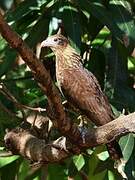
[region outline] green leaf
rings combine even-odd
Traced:
[[[4,75],[6,73],[10,70],[12,66],[15,61],[16,56],[17,54],[15,50],[10,48],[8,45],[6,48],[5,46],[4,53],[4,54],[0,64],[0,76]]]
[[[130,11],[131,10],[129,5],[127,1],[113,0],[111,0],[108,6],[106,7],[100,2],[95,1],[91,1],[85,0],[85,3],[84,0],[75,0],[78,2],[78,6],[84,9],[89,13],[96,17],[102,24],[106,25],[113,34],[116,37],[121,40],[126,47],[130,47],[130,44],[132,47],[135,42],[135,38],[134,33],[135,35],[135,29],[133,17]],[[132,43],[133,41],[133,45]]]
[[[15,10],[11,12],[10,10],[7,14],[7,21],[10,22],[14,22],[19,20],[26,15],[31,12],[34,7],[36,8],[38,4],[37,1],[38,0],[26,0],[21,3],[19,5]]]
[[[110,31],[105,27],[103,28],[102,29],[96,37],[92,42],[92,44],[91,42],[92,47],[97,48],[97,47],[101,47],[107,42],[108,45],[110,42],[108,39],[110,39]]]
[[[78,171],[80,171],[83,167],[85,163],[85,161],[83,155],[79,154],[81,155],[76,156],[78,155],[73,156],[73,161]]]
[[[80,52],[81,40],[81,31],[80,18],[79,13],[78,13],[76,8],[71,5],[73,4],[68,3],[64,3],[64,5],[62,15],[62,22],[63,20],[65,30],[67,34],[68,35],[72,45],[78,52]]]
[[[13,0],[3,0],[5,1],[0,1],[0,7],[5,10],[10,9],[13,4]]]
[[[135,146],[132,152],[132,157],[131,155],[125,167],[125,171],[129,180],[131,179],[135,179],[135,160],[134,162],[135,158]]]
[[[123,155],[125,160],[128,161],[131,156],[134,146],[134,138],[132,134],[128,134],[128,135],[121,137],[120,141],[119,142],[120,146],[122,150]]]
[[[105,171],[107,170],[103,171],[99,173],[94,176],[93,176],[92,180],[100,180],[98,179],[103,180],[104,180],[104,179],[106,175],[107,171]]]
[[[0,37],[0,53],[2,53],[4,48],[5,48],[7,43],[5,39],[1,37],[3,36],[0,36]],[[0,56],[1,56],[1,55],[0,54]]]
[[[104,85],[103,81],[104,83],[105,71],[105,57],[103,52],[97,49],[93,48],[92,47],[90,54],[90,58],[87,64],[86,65],[87,69],[89,70],[95,75],[99,82],[103,90]]]
[[[98,158],[102,161],[105,161],[109,156],[108,151],[104,151],[102,152],[98,154],[97,153]]]
[[[67,165],[68,169],[68,176],[73,177],[75,177],[78,173],[77,167],[76,166],[73,160],[73,158],[69,158],[71,159],[68,159]]]
[[[23,39],[27,36],[28,36],[29,31],[30,31],[37,21],[37,20],[39,17],[39,12],[37,11],[31,11],[31,12],[27,14],[17,21],[16,20],[14,26],[12,26],[17,33],[21,35],[22,35]]]
[[[114,173],[113,175],[112,171],[108,171],[108,180],[115,180]]]
[[[98,156],[93,153],[90,157],[89,162],[89,168],[88,175],[89,179],[93,177],[94,176],[94,172],[96,168],[97,167],[99,162],[100,162],[99,158],[97,157]]]
[[[18,161],[13,161],[13,162],[3,167],[2,166],[0,173],[1,171],[1,179],[4,180],[8,180],[6,179],[13,180],[16,178],[16,174],[17,174],[20,162],[21,159],[16,160]]]
[[[133,45],[135,42],[135,35],[134,37],[135,30],[134,21],[132,12],[130,4],[125,0],[126,1],[120,0],[111,0],[110,3],[110,8],[114,23],[115,23],[122,32],[123,33],[122,36],[122,40],[125,46],[125,47],[129,47],[129,45],[135,46]]]
[[[23,160],[21,164],[20,165],[18,175],[18,179],[20,180],[24,180],[25,179],[27,175],[30,170],[30,165],[29,167],[28,161]]]
[[[57,178],[58,179],[67,180],[67,176],[66,167],[64,165],[56,164],[49,164],[48,169],[48,180],[53,180]]]
[[[93,40],[94,40],[97,35],[103,27],[103,24],[94,16],[92,15],[91,14],[89,19],[87,29],[88,27],[88,32],[92,38],[90,39]]]
[[[96,167],[93,173],[93,175],[95,175],[103,172],[107,170],[108,171],[108,170],[112,172],[113,172],[113,176],[114,174],[117,180],[121,180],[121,176],[118,172],[117,169],[114,168],[114,161],[111,160],[111,158],[109,158],[105,161],[99,161],[99,162]],[[109,177],[108,173],[105,175],[105,180],[108,180],[108,175]]]
[[[16,155],[9,157],[0,157],[0,168],[1,168],[17,160],[17,158],[18,160],[20,156]]]
[[[105,177],[107,172],[106,168],[103,169],[103,167],[101,171],[99,170],[100,171],[96,171],[96,169],[98,166],[100,162],[102,162],[101,164],[107,161],[100,161],[97,155],[93,153],[90,157],[89,162],[88,177],[88,179],[97,180],[101,179],[99,180],[104,180]],[[95,153],[97,152],[97,153],[101,152],[101,149],[103,149],[103,146],[102,146],[98,148],[97,149]],[[100,166],[101,168],[101,165]]]
[[[123,108],[133,111],[135,107],[135,102],[134,100],[135,96],[135,92],[133,88],[129,86],[129,81],[128,83],[129,78],[127,64],[128,59],[128,55],[127,48],[124,47],[118,40],[113,37],[112,42],[112,46],[110,49],[108,59],[108,70],[107,79],[109,83],[110,84],[106,84],[107,86],[106,91],[109,96],[112,100],[113,105],[119,110],[123,111]]]
[[[48,33],[49,23],[50,19],[49,18],[45,16],[41,16],[38,20],[36,24],[34,25],[32,29],[29,33],[29,35],[26,39],[26,41],[30,47],[35,47],[37,43],[41,42],[43,40],[47,37]]]
[[[43,169],[43,177],[46,172],[46,169],[43,168],[44,166],[41,167],[41,168],[37,168],[31,167],[28,161],[27,160],[23,160],[21,164],[20,165],[18,175],[18,179],[21,180],[25,180],[23,179],[28,180],[35,180],[33,179],[37,180],[35,179],[40,180],[41,178],[41,173],[42,169]]]

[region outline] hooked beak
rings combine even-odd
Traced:
[[[49,47],[54,46],[54,41],[53,43],[51,39],[47,39],[41,42],[41,47]]]

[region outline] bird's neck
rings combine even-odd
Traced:
[[[54,52],[56,56],[56,69],[58,65],[58,68],[66,69],[73,68],[71,69],[75,68],[75,69],[80,67],[81,65],[82,67],[81,58],[79,54],[77,54],[77,52],[69,45],[67,45],[66,48],[62,49],[57,49],[59,50],[55,51]]]

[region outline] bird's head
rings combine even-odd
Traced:
[[[50,36],[45,40],[41,43],[41,47],[50,47],[56,56],[56,62],[57,60],[62,63],[58,63],[61,64],[64,66],[76,66],[76,64],[79,64],[80,66],[80,61],[81,57],[80,56],[76,51],[75,49],[71,47],[67,38],[60,34],[56,34],[51,36]]]
[[[60,34],[56,34],[56,35],[49,36],[48,38],[41,43],[41,47],[49,47],[53,50],[55,51],[56,50],[66,48],[66,47],[69,42],[67,38]]]

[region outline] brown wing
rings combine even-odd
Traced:
[[[61,82],[62,89],[65,95],[69,101],[77,107],[83,112],[87,115],[87,117],[97,125],[102,125],[113,120],[113,115],[111,109],[111,108],[106,97],[101,90],[101,89],[97,80],[93,74],[86,69],[82,68],[78,70],[76,69],[71,69],[73,70],[67,69],[69,70],[64,70],[64,75],[63,73],[64,78],[62,78],[65,80]]]

